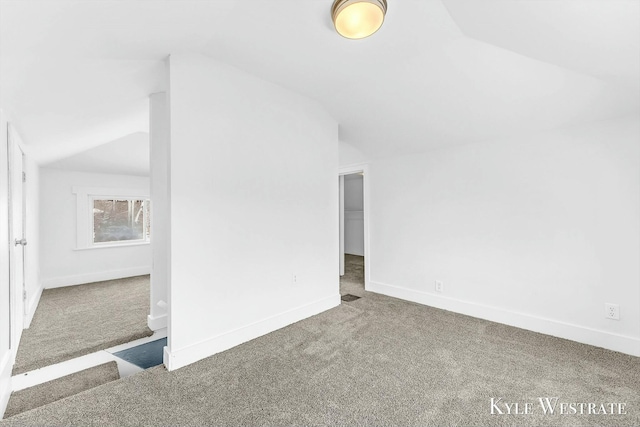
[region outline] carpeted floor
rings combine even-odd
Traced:
[[[130,278],[59,288],[44,290],[30,328],[24,331],[22,336],[13,370],[13,376],[39,368],[152,335],[152,331],[147,326],[147,316],[149,312],[149,276],[139,276]]]
[[[350,294],[362,297],[364,294],[364,257],[355,255],[345,254],[345,274],[340,279],[340,291],[341,295]]]
[[[640,358],[634,357],[362,291],[363,297],[170,373],[161,366],[93,389],[0,422],[4,425],[187,426],[343,425],[414,426],[598,425],[640,426]],[[556,398],[569,403],[625,403],[626,415],[558,415],[544,415],[537,399],[542,397]],[[491,415],[491,398],[498,399],[501,410],[506,411],[504,403],[520,403],[519,412],[531,401],[530,415]]]
[[[118,380],[120,377],[116,362],[109,362],[66,376],[32,387],[16,392],[12,393],[4,417],[8,418],[15,415],[53,402],[112,381]]]

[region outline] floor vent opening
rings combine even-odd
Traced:
[[[163,358],[164,348],[167,344],[167,338],[164,338],[136,346],[128,349],[113,353],[115,356],[125,360],[143,369],[147,369],[151,367],[157,366],[163,363]]]

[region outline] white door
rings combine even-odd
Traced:
[[[24,248],[26,244],[24,213],[25,208],[24,195],[24,155],[16,140],[12,135],[11,127],[9,126],[8,138],[9,176],[9,219],[10,273],[10,284],[12,308],[12,325],[11,348],[16,348],[24,326],[25,300],[26,293],[24,279]]]

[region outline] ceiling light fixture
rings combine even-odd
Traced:
[[[331,12],[333,22],[337,32],[345,38],[354,39],[361,39],[369,36],[376,32],[382,25],[387,9],[387,4],[386,0],[334,0]]]

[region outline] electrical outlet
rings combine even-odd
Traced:
[[[440,293],[443,292],[443,282],[441,281],[435,281],[435,291]]]
[[[619,320],[620,319],[619,306],[618,304],[605,303],[605,317],[609,319],[615,320]]]
[[[292,275],[292,284],[294,287],[298,286],[298,277],[295,273],[293,274]]]

